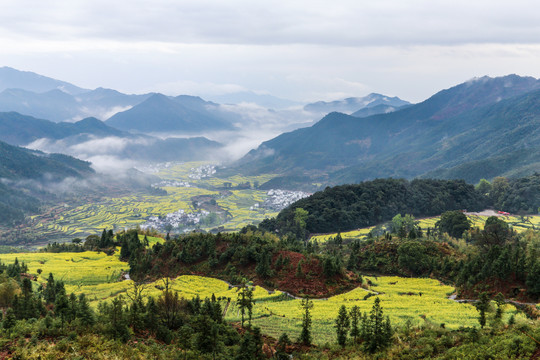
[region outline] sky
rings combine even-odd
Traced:
[[[191,1],[173,0],[112,0],[66,1],[0,0],[0,65],[41,74],[88,88],[106,87],[129,93],[161,92],[169,95],[190,94],[206,97],[248,90],[302,102],[338,99],[377,92],[415,102],[422,101],[436,92],[476,77],[514,74],[540,77],[540,3],[532,0],[451,0],[341,0],[325,1],[195,0]]]

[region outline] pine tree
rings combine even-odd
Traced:
[[[279,338],[277,343],[276,348],[275,358],[278,360],[289,360],[290,358],[287,352],[287,347],[292,344],[291,343],[290,339],[286,333],[283,333]]]
[[[259,327],[255,327],[252,331],[249,331],[245,333],[240,343],[240,348],[234,360],[261,360],[265,359],[262,349],[263,343]]]
[[[357,343],[359,336],[361,335],[360,330],[361,314],[358,306],[354,305],[350,311],[350,315],[351,325],[350,335],[353,339],[353,343]]]
[[[390,343],[392,335],[392,327],[389,318],[384,319],[383,310],[381,306],[379,297],[377,297],[374,302],[369,318],[366,325],[366,350],[373,353],[387,347]]]
[[[74,321],[77,316],[78,304],[76,295],[73,293],[71,293],[69,299],[69,306],[67,314],[67,318],[68,322]]]
[[[56,298],[54,305],[54,309],[55,315],[61,319],[62,326],[63,328],[64,324],[69,317],[70,310],[69,301],[65,293],[60,293]]]
[[[112,300],[111,305],[108,309],[109,327],[109,333],[112,338],[126,342],[130,337],[129,329],[124,315],[124,302],[122,294]]]
[[[490,304],[490,300],[488,295],[486,292],[482,292],[479,297],[479,299],[474,305],[479,313],[479,322],[482,328],[485,326],[486,322],[486,313],[489,309]]]
[[[241,315],[241,324],[244,328],[245,316],[246,312],[248,313],[249,325],[251,325],[252,314],[253,304],[253,290],[246,285],[243,285],[240,290],[237,297],[237,307],[239,308]]]
[[[153,297],[149,297],[146,306],[146,313],[144,319],[146,329],[148,329],[151,333],[155,334],[157,329],[158,323],[158,308],[156,303]]]
[[[267,277],[271,276],[270,259],[270,255],[268,251],[264,251],[261,255],[258,263],[256,267],[256,270],[257,274],[263,278],[267,278]]]
[[[7,330],[12,328],[16,323],[16,318],[14,310],[12,308],[8,308],[6,312],[6,314],[2,324],[4,329],[6,329]]]
[[[311,345],[312,339],[311,329],[312,319],[310,312],[313,307],[313,302],[308,298],[304,298],[301,302],[301,307],[304,312],[302,316],[302,328],[300,336],[299,341],[305,345]]]
[[[503,312],[503,307],[506,303],[503,295],[499,292],[495,297],[494,299],[497,305],[496,313],[494,318],[499,320],[502,318]]]
[[[335,321],[335,325],[338,344],[343,347],[346,345],[347,337],[349,330],[350,321],[346,307],[343,304],[338,311],[338,315]]]
[[[295,277],[300,278],[304,277],[303,276],[302,265],[302,261],[299,261],[297,265],[295,276]]]
[[[187,357],[187,350],[190,350],[192,347],[192,342],[193,330],[191,326],[185,325],[179,329],[177,343],[180,348],[183,349],[184,353],[184,359],[188,358]]]
[[[78,307],[77,312],[77,316],[80,320],[81,324],[84,326],[89,326],[93,325],[95,321],[94,314],[94,313],[87,300],[84,293],[79,295]]]

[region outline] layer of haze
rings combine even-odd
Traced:
[[[0,65],[31,71],[70,82],[85,88],[107,87],[130,93],[157,91],[173,95],[186,94],[209,96],[249,90],[299,101],[327,100],[378,92],[416,102],[423,100],[442,88],[446,88],[476,76],[497,76],[512,73],[540,77],[540,3],[530,0],[501,1],[425,0],[402,1],[398,0],[368,1],[340,0],[332,1],[226,1],[209,0],[193,1],[161,0],[149,2],[140,0],[46,1],[21,0],[0,2]]]

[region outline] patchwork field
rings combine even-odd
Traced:
[[[152,195],[138,193],[128,196],[113,198],[105,198],[75,207],[64,204],[51,208],[46,213],[31,217],[32,230],[43,238],[61,238],[68,240],[101,232],[102,228],[113,229],[117,231],[126,228],[133,228],[144,224],[150,216],[162,216],[182,210],[186,213],[196,213],[201,210],[193,206],[193,198],[201,196],[208,196],[214,198],[217,206],[224,215],[225,223],[221,224],[226,230],[237,230],[249,224],[260,222],[266,218],[278,215],[275,211],[267,210],[255,204],[263,204],[266,197],[266,191],[261,191],[254,188],[236,190],[234,187],[248,182],[252,185],[261,184],[271,179],[272,175],[250,177],[234,176],[227,178],[218,178],[212,174],[208,177],[196,178],[201,175],[194,171],[211,165],[204,163],[186,163],[171,165],[161,168],[153,174],[165,181],[189,183],[189,187],[171,186],[161,187],[168,192],[166,196]],[[225,183],[231,190],[223,191]],[[208,229],[215,226],[206,227],[202,224],[201,228]]]
[[[437,280],[393,277],[365,277],[373,283],[368,289],[358,288],[346,293],[329,298],[313,300],[313,330],[315,342],[320,344],[334,341],[334,322],[340,306],[344,305],[349,309],[356,305],[364,312],[369,312],[377,295],[381,299],[382,308],[394,325],[402,326],[409,320],[412,324],[431,323],[437,325],[444,324],[448,328],[454,329],[463,326],[477,326],[477,312],[472,305],[459,303],[449,300],[448,296],[455,291],[453,287],[441,284]],[[37,274],[38,269],[43,270],[34,286],[46,282],[49,272],[53,273],[56,279],[65,281],[67,293],[85,294],[95,308],[99,301],[108,301],[121,294],[125,295],[133,289],[133,282],[129,280],[121,280],[121,274],[128,270],[128,265],[118,259],[117,255],[108,256],[102,253],[84,252],[82,253],[25,253],[0,255],[0,262],[11,263],[16,258],[28,265],[30,273]],[[298,299],[294,299],[279,291],[269,291],[257,286],[253,295],[256,301],[253,311],[253,324],[260,327],[264,333],[276,337],[286,332],[293,338],[298,337],[301,327],[302,310]],[[227,321],[240,321],[240,314],[235,304],[238,288],[229,286],[226,282],[211,278],[189,275],[171,279],[170,287],[182,297],[189,299],[198,296],[203,299],[214,294],[220,301]],[[164,287],[164,281],[160,280],[145,285],[143,296],[159,297]],[[512,307],[506,306],[505,320],[515,311]]]
[[[540,228],[540,215],[527,215],[525,216],[512,215],[508,216],[500,216],[501,219],[505,221],[518,232],[522,232],[528,229],[536,229]],[[366,239],[369,233],[376,226],[369,227],[340,233],[344,240],[349,239],[349,240],[358,239],[362,240]],[[424,232],[429,228],[433,229],[440,217],[434,217],[418,219],[419,225]],[[467,216],[471,222],[473,227],[478,227],[483,229],[484,224],[489,215],[476,215],[468,214]],[[320,243],[323,243],[336,236],[338,233],[332,233],[330,234],[318,234],[311,237],[312,241],[316,240]]]

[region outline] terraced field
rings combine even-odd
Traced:
[[[32,229],[45,238],[63,238],[67,240],[101,232],[103,228],[118,230],[135,227],[144,224],[149,216],[161,216],[182,210],[186,213],[192,213],[200,210],[193,207],[192,198],[204,195],[215,198],[217,205],[227,213],[227,222],[222,224],[226,230],[237,230],[248,224],[257,223],[268,217],[276,216],[277,213],[253,205],[263,203],[267,192],[254,189],[233,190],[232,188],[247,182],[261,184],[271,179],[272,175],[249,177],[235,176],[228,178],[206,177],[199,179],[189,178],[193,173],[193,169],[206,165],[205,163],[185,163],[170,166],[159,170],[155,175],[166,181],[176,181],[189,182],[190,187],[164,187],[168,194],[164,196],[140,194],[115,198],[105,198],[74,207],[63,204],[50,209],[47,213],[31,217]],[[230,183],[231,190],[223,191],[224,183]]]
[[[540,228],[540,215],[530,215],[522,217],[515,215],[511,215],[509,216],[500,216],[501,219],[505,221],[518,232],[522,232],[528,229],[536,229]],[[370,231],[376,226],[364,228],[341,233],[342,238],[351,240],[356,239],[365,240]],[[434,217],[418,219],[420,228],[421,227],[424,232],[429,228],[433,229],[436,222],[441,218],[439,216]],[[484,224],[489,215],[474,215],[468,214],[467,216],[472,223],[472,227],[478,227],[483,229]],[[323,243],[336,236],[338,233],[333,233],[329,234],[323,234],[313,235],[311,238],[312,242],[314,239],[320,243]]]
[[[313,300],[313,330],[315,342],[321,344],[327,341],[334,341],[334,320],[341,305],[345,305],[349,309],[355,305],[359,306],[362,312],[369,312],[377,295],[380,299],[385,314],[389,315],[393,324],[399,326],[409,321],[414,324],[420,324],[426,322],[438,325],[444,323],[446,327],[453,329],[463,326],[477,326],[477,312],[472,305],[457,303],[447,298],[454,291],[453,287],[441,284],[437,280],[393,277],[365,277],[373,283],[368,289],[358,288],[346,293],[326,299]],[[46,282],[49,272],[55,273],[55,278],[65,281],[67,293],[85,293],[93,306],[97,306],[99,301],[107,301],[121,294],[126,294],[134,288],[131,280],[120,280],[121,274],[127,270],[128,265],[118,259],[117,255],[108,256],[102,253],[85,252],[81,253],[25,253],[0,255],[0,260],[5,263],[12,263],[15,258],[28,264],[30,273],[37,274],[37,269],[43,269],[36,284]],[[276,337],[286,331],[293,339],[300,333],[302,311],[300,307],[300,300],[294,299],[279,291],[269,291],[257,286],[253,295],[256,301],[253,311],[253,323],[261,328],[263,333]],[[220,299],[222,308],[226,310],[225,317],[227,321],[240,321],[240,314],[235,304],[238,289],[220,280],[198,276],[186,275],[171,280],[170,287],[182,297],[189,299],[198,296],[203,299],[213,294]],[[146,285],[142,296],[159,297],[164,287],[163,279]],[[508,305],[505,315],[505,319],[514,313],[514,309]]]

